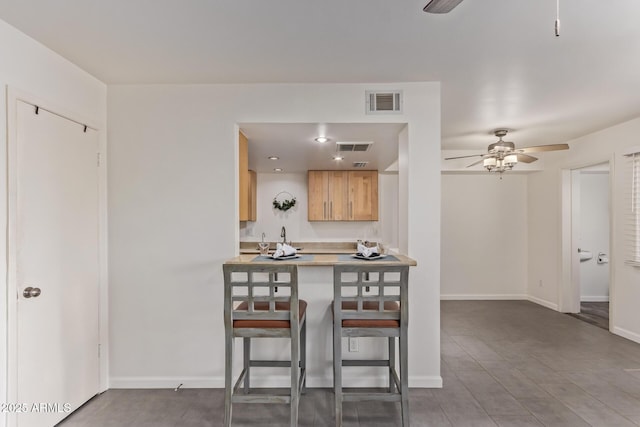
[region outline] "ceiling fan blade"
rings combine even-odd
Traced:
[[[473,154],[475,155],[470,155],[453,157],[449,157],[444,159],[445,160],[449,160],[466,158],[477,157],[481,157],[487,155],[485,154]]]
[[[431,0],[423,9],[424,12],[433,13],[437,14],[448,13],[458,5],[463,0]]]
[[[525,154],[519,153],[517,154],[516,154],[518,161],[518,162],[527,163],[531,163],[537,160],[538,160],[538,158]]]
[[[482,160],[479,160],[465,167],[468,168],[469,168],[481,163],[485,160],[484,159],[480,159]]]
[[[514,150],[519,153],[527,153],[542,152],[551,151],[564,150],[569,149],[569,144],[553,144],[549,145],[534,146],[521,148]]]

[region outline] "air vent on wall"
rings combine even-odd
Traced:
[[[371,146],[374,142],[336,142],[336,147],[337,151],[342,152],[363,152],[368,151]]]
[[[358,168],[365,168],[367,166],[368,162],[366,161],[361,161],[357,162],[353,162],[353,167]]]
[[[402,91],[366,91],[366,114],[398,114],[402,112]]]

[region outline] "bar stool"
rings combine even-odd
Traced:
[[[299,400],[306,383],[306,301],[298,299],[298,279],[296,266],[281,264],[272,266],[243,264],[224,264],[223,267],[224,277],[225,363],[225,407],[224,426],[229,427],[231,424],[233,403],[283,403],[290,404],[290,426],[297,426]],[[250,371],[252,367],[291,367],[291,381],[289,394],[252,394],[250,386]],[[267,337],[281,337],[290,338],[291,351],[290,361],[258,360],[251,360],[251,338],[264,338]],[[235,337],[242,337],[244,346],[243,357],[243,369],[236,382],[232,386],[233,352],[233,342]],[[281,296],[275,296],[279,288]],[[242,393],[239,389],[243,385]]]
[[[408,322],[408,266],[370,265],[346,265],[334,265],[333,339],[333,359],[336,426],[342,426],[342,403],[349,401],[388,401],[401,402],[402,427],[409,427],[407,330]],[[342,386],[342,368],[351,366],[377,366],[388,367],[389,388],[380,392],[344,392]],[[378,360],[342,360],[342,337],[388,337],[388,359]],[[400,378],[397,373],[396,366],[395,339],[399,338],[399,358]]]

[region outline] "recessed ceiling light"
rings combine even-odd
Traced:
[[[337,156],[333,156],[333,160],[338,161],[340,161],[344,159],[345,158],[339,155],[335,155]]]
[[[329,138],[322,136],[315,138],[315,141],[321,143],[325,143],[329,141]]]
[[[277,156],[269,156],[268,159],[271,160],[277,160],[280,158]]]
[[[281,172],[284,170],[281,168],[275,168],[274,171],[277,172]]]

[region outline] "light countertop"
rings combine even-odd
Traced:
[[[271,260],[259,261],[253,261],[259,255],[255,254],[242,254],[225,262],[225,264],[246,264],[250,263],[253,265],[272,265],[276,262],[280,264],[292,264],[300,266],[333,266],[338,264],[373,265],[399,265],[417,266],[416,261],[404,255],[392,254],[399,261],[382,259],[373,261],[364,261],[356,259],[350,260],[339,260],[339,254],[328,254],[303,252],[301,255],[309,255],[313,258],[305,257],[298,259],[275,261]]]

